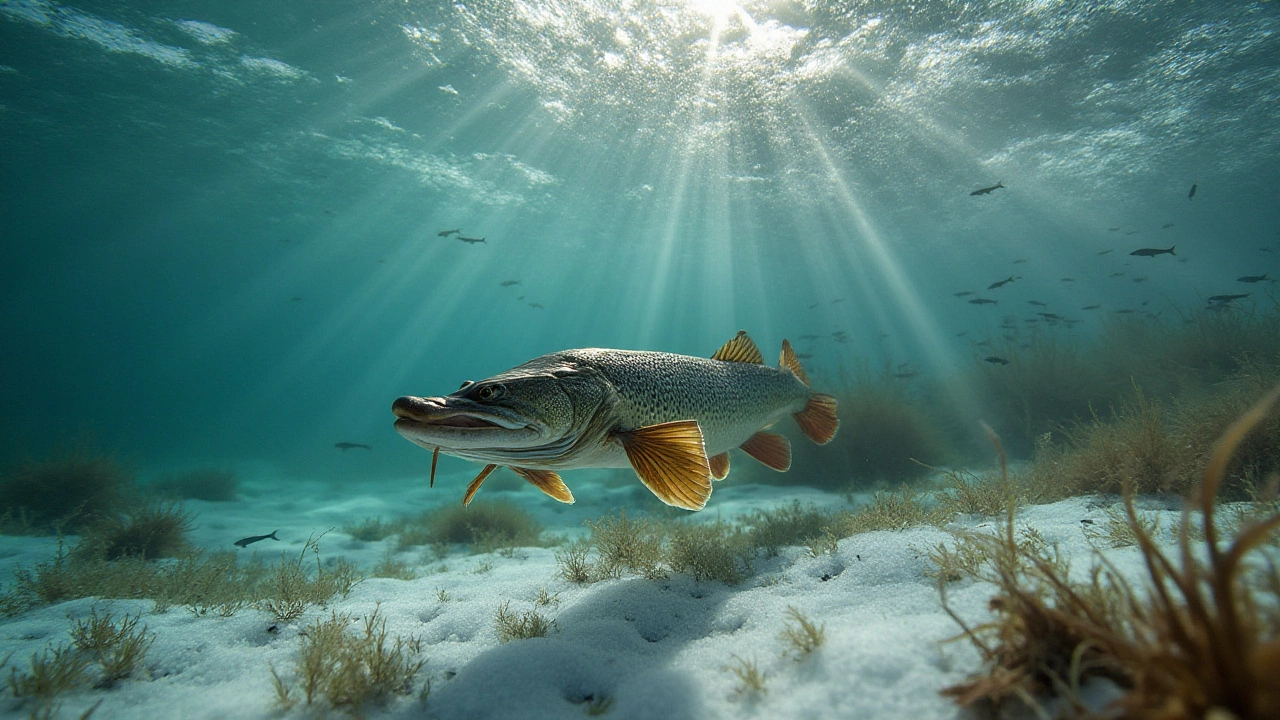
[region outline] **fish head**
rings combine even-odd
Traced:
[[[466,381],[454,394],[437,397],[402,397],[393,402],[392,411],[396,415],[395,428],[402,436],[421,446],[473,460],[519,466],[538,466],[542,461],[558,457],[578,442],[608,394],[594,370],[565,362],[543,362],[539,359],[479,382]]]

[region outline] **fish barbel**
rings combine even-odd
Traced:
[[[466,490],[464,504],[471,501],[484,479],[498,466],[506,466],[560,502],[573,502],[573,496],[556,472],[569,469],[632,467],[646,486],[666,504],[691,510],[703,509],[712,491],[711,479],[723,479],[729,472],[729,450],[737,447],[772,469],[786,472],[792,460],[787,438],[763,430],[791,414],[807,437],[820,445],[832,440],[838,427],[835,398],[809,390],[808,379],[788,341],[783,342],[779,369],[766,366],[758,347],[743,331],[708,359],[669,353],[592,348],[567,350],[542,356],[480,382],[465,382],[457,392],[443,397],[401,397],[392,404],[396,430],[412,442],[433,451],[432,480],[438,452],[487,464]]]

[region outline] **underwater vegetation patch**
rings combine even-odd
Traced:
[[[556,622],[539,613],[536,608],[522,613],[511,612],[508,600],[498,610],[495,616],[494,625],[500,643],[504,644],[512,641],[543,637],[556,627]]]
[[[133,486],[133,476],[116,458],[95,450],[85,442],[56,451],[44,460],[27,462],[0,478],[0,507],[5,533],[52,534],[58,532],[77,532],[98,518],[123,506]]]
[[[323,701],[332,707],[342,709],[360,717],[365,705],[382,703],[392,696],[412,694],[414,679],[426,661],[419,657],[422,643],[416,638],[391,637],[386,628],[386,620],[376,608],[371,614],[360,619],[360,630],[353,633],[349,631],[356,621],[349,615],[331,612],[328,618],[318,618],[301,633],[302,641],[296,660],[292,677],[286,678],[271,668],[278,703],[286,712],[303,699],[308,707]]]
[[[236,500],[239,486],[239,478],[235,472],[228,469],[206,468],[180,473],[173,473],[161,476],[146,485],[145,489],[158,497],[177,500],[193,499],[216,502],[230,502]]]
[[[984,706],[996,712],[1010,704],[1057,694],[1069,701],[1074,714],[1088,714],[1077,691],[1090,678],[1107,678],[1123,693],[1110,706],[1123,717],[1181,719],[1223,717],[1256,720],[1280,716],[1280,690],[1273,681],[1280,669],[1280,572],[1273,561],[1254,555],[1280,528],[1280,513],[1273,509],[1239,525],[1229,537],[1221,535],[1216,504],[1234,454],[1250,431],[1258,427],[1280,394],[1278,387],[1228,427],[1214,448],[1198,489],[1190,495],[1180,528],[1177,553],[1167,554],[1156,545],[1150,525],[1141,519],[1126,488],[1124,509],[1141,554],[1146,574],[1142,588],[1131,585],[1099,554],[1087,580],[1071,581],[1066,563],[1042,543],[1017,542],[1011,508],[1004,530],[998,534],[970,534],[961,539],[987,560],[963,571],[995,583],[999,591],[990,603],[996,619],[972,628],[947,608],[942,584],[944,605],[985,659],[986,672],[943,691],[964,706]],[[1190,530],[1193,507],[1201,512],[1203,545],[1197,549]]]
[[[401,547],[435,544],[464,544],[474,553],[492,552],[504,548],[538,546],[543,528],[531,513],[508,501],[486,501],[480,500],[467,506],[447,505],[398,522],[395,532]]]
[[[187,538],[194,517],[177,504],[145,505],[126,512],[105,514],[84,529],[82,539],[73,552],[79,556],[118,560],[129,556],[149,560],[177,556],[190,547]]]

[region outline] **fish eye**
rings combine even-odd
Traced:
[[[459,388],[459,390],[465,389],[466,388],[474,384],[474,381],[468,380],[463,382]]]
[[[482,386],[477,392],[478,399],[482,401],[491,401],[500,398],[505,392],[505,386],[498,384]]]

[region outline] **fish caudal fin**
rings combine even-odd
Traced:
[[[551,497],[563,503],[571,504],[575,502],[573,496],[558,474],[550,471],[512,467],[511,470]]]
[[[633,468],[645,486],[666,504],[690,510],[702,510],[711,494],[711,471],[705,451],[703,435],[696,420],[683,420],[658,424],[620,433],[617,435]]]
[[[780,356],[779,366],[791,372],[807,387],[810,383],[808,378],[795,354],[789,341],[784,339]]]
[[[709,458],[708,461],[712,477],[716,480],[721,480],[728,476],[730,468],[730,459],[728,453],[725,452]]]
[[[479,474],[471,481],[466,490],[463,501],[464,506],[468,506],[482,483],[498,466],[495,464],[490,464],[485,466]]]
[[[746,453],[769,468],[781,472],[787,471],[791,465],[791,450],[789,441],[783,435],[760,431],[754,434],[739,447]]]
[[[735,337],[726,343],[712,356],[713,360],[759,364],[764,364],[763,355],[744,330],[740,330]]]
[[[839,426],[839,422],[836,412],[837,402],[834,397],[821,393],[812,393],[805,410],[792,414],[801,429],[808,438],[819,445],[825,444],[833,439]]]

